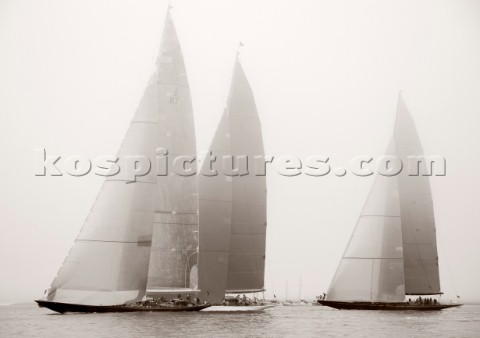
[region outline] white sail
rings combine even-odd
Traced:
[[[266,232],[266,176],[255,176],[254,156],[264,156],[264,151],[261,126],[256,107],[253,94],[238,57],[235,64],[227,106],[229,121],[229,129],[231,149],[231,154],[235,160],[235,166],[241,170],[242,166],[240,156],[248,158],[249,173],[245,175],[239,174],[232,177],[233,186],[232,219],[228,264],[227,285],[227,293],[238,293],[259,292],[264,289],[265,252]]]
[[[425,167],[425,161],[421,165],[420,176],[410,176],[408,170],[408,161],[407,156],[423,156],[423,150],[413,121],[403,100],[400,95],[398,105],[395,132],[396,155],[404,162],[404,169],[398,177],[399,181],[403,246],[404,250],[405,288],[406,294],[412,294],[416,295],[441,293],[440,289],[438,259],[434,213],[429,178],[421,175]]]
[[[230,154],[229,120],[225,109],[211,145],[210,150],[217,160],[211,163],[207,157],[203,162],[199,177],[199,245],[198,282],[200,291],[199,296],[201,300],[206,300],[212,303],[218,303],[224,299],[226,286],[230,240],[232,209],[232,181],[230,177],[224,175],[224,171],[222,157]],[[217,175],[208,177],[207,173],[217,171]]]
[[[91,305],[112,305],[138,301],[142,299],[145,294],[150,253],[156,180],[154,170],[133,182],[125,176],[126,170],[122,170],[119,174],[106,179],[100,191],[88,217],[67,257],[48,291],[47,300],[58,302]],[[118,153],[118,157],[123,159],[127,156],[144,156],[155,159],[155,150],[159,142],[159,128],[158,117],[152,109],[157,101],[155,76],[153,76],[148,85],[136,113]],[[121,168],[126,169],[126,160],[119,163]]]
[[[157,101],[151,106],[157,113],[161,122],[159,131],[160,139],[159,146],[168,151],[167,157],[162,153],[162,163],[168,163],[168,172],[157,177],[157,194],[155,208],[155,216],[153,222],[153,235],[148,276],[147,293],[152,296],[158,293],[189,291],[197,290],[198,231],[197,175],[187,176],[186,170],[183,174],[178,170],[183,168],[183,164],[177,165],[176,162],[182,157],[188,157],[193,161],[185,163],[192,173],[196,173],[196,149],[194,125],[189,86],[180,44],[169,11],[167,15],[157,66],[157,71],[155,85],[152,89],[157,93]]]
[[[401,231],[399,195],[397,178],[377,175],[374,183],[339,266],[328,291],[328,299],[337,301],[399,302],[404,300],[405,293],[403,271],[403,253]],[[387,154],[391,152],[394,144],[390,144]]]

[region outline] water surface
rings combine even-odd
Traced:
[[[34,304],[0,306],[0,337],[106,337],[180,337],[184,336],[231,337],[310,337],[314,336],[331,337],[480,337],[480,305],[466,305],[462,307],[432,312],[417,312],[336,310],[320,306],[278,306],[259,313],[204,313],[200,312],[172,313],[124,313],[90,314],[72,314],[60,315],[46,309],[40,309]]]

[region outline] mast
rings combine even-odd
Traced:
[[[435,222],[429,177],[422,175],[426,168],[425,162],[420,163],[420,175],[411,177],[408,172],[408,161],[407,156],[423,156],[424,152],[413,120],[400,94],[398,100],[395,134],[395,152],[404,164],[404,170],[398,175],[401,211],[401,217],[404,259],[405,281],[405,291],[407,295],[422,295],[441,294],[440,285],[436,236]]]
[[[285,286],[285,301],[289,301],[288,296],[288,281],[287,279]]]
[[[303,300],[302,295],[302,279],[300,275],[299,282],[299,296],[301,302]]]
[[[241,171],[232,177],[232,219],[230,239],[230,247],[228,260],[227,293],[251,293],[264,291],[265,254],[266,244],[266,176],[256,176],[254,165],[255,156],[264,156],[264,150],[261,126],[253,94],[237,54],[227,104],[227,109],[229,120],[228,128],[230,137],[231,151],[236,167]],[[248,174],[242,173],[242,161],[246,159],[243,163],[248,165]]]
[[[192,105],[188,80],[181,48],[172,18],[170,5],[166,15],[165,26],[158,58],[154,84],[152,88],[157,94],[157,101],[150,108],[155,109],[161,121],[160,138],[160,147],[165,149],[169,153],[164,157],[168,164],[168,172],[164,175],[157,176],[157,182],[155,212],[153,223],[153,236],[149,267],[147,290],[148,295],[153,296],[165,293],[193,292],[198,289],[198,198],[197,175],[182,176],[175,172],[175,158],[182,156],[188,156],[194,160],[196,156],[196,144]],[[196,161],[187,164],[192,172],[196,172]]]

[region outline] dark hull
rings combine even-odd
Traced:
[[[36,300],[39,307],[44,307],[63,314],[67,312],[88,313],[100,313],[123,312],[170,312],[199,311],[212,305],[210,304],[187,306],[176,305],[168,306],[134,306],[128,305],[106,306],[83,305],[79,304],[73,304],[53,302],[48,301]]]
[[[419,311],[433,311],[440,310],[448,308],[461,306],[463,304],[423,304],[400,302],[402,303],[392,303],[370,302],[342,302],[338,301],[318,300],[317,302],[323,305],[338,309],[359,310],[389,310],[406,311],[410,310]]]

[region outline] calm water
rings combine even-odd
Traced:
[[[140,313],[100,314],[74,314],[60,315],[37,307],[33,304],[0,306],[0,337],[127,337],[131,336],[152,337],[168,336],[249,337],[290,337],[294,336],[373,337],[480,337],[480,305],[466,305],[462,307],[435,312],[403,312],[336,310],[318,306],[278,306],[257,314],[213,313]]]

